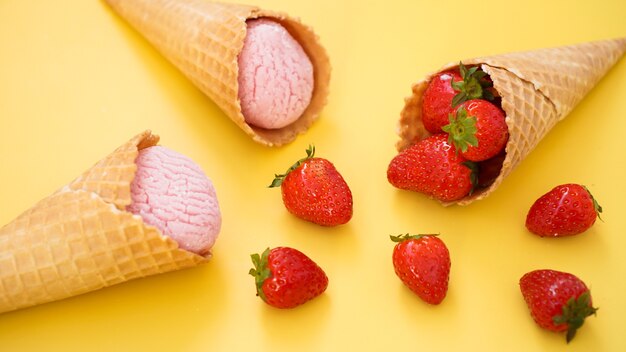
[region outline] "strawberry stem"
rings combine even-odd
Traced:
[[[487,88],[494,86],[491,82],[485,79],[484,79],[487,75],[484,71],[480,70],[478,66],[471,67],[469,69],[460,62],[459,63],[459,70],[463,81],[457,82],[451,79],[451,84],[453,89],[460,92],[454,96],[452,102],[452,107],[455,107],[468,100],[477,99],[484,99],[490,101],[495,100],[493,95]]]
[[[296,169],[305,161],[314,157],[315,153],[315,145],[310,144],[306,151],[307,156],[299,160],[294,164],[283,174],[275,174],[275,177],[271,184],[267,187],[271,188],[281,186],[286,176],[291,172]]]
[[[262,286],[265,280],[271,277],[272,273],[268,267],[268,260],[270,249],[268,248],[260,255],[255,253],[251,255],[251,257],[254,267],[249,270],[249,274],[255,277],[255,283],[257,292],[257,296],[266,301],[266,297],[262,289]]]
[[[428,236],[437,236],[440,234],[425,234],[411,235],[408,233],[404,234],[403,234],[396,236],[390,235],[390,239],[394,242],[398,242],[397,243],[412,239],[417,239]]]
[[[472,116],[468,116],[467,111],[464,107],[460,107],[455,114],[449,114],[449,124],[442,127],[442,130],[448,134],[448,143],[453,144],[457,150],[461,150],[461,152],[466,152],[469,146],[478,146],[478,140],[476,136],[477,131],[476,122],[476,117]]]
[[[585,291],[577,298],[571,297],[562,308],[562,314],[554,317],[553,318],[554,325],[567,324],[568,328],[566,336],[566,341],[569,343],[574,337],[578,328],[582,326],[586,317],[596,314],[597,308],[591,307],[591,296],[589,291]]]

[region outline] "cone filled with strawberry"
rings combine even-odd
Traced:
[[[412,94],[405,101],[398,127],[399,140],[396,145],[398,152],[389,165],[387,175],[389,182],[397,188],[420,192],[438,200],[444,205],[455,204],[465,205],[488,196],[535,147],[554,125],[568,114],[626,52],[626,38],[471,59],[447,65],[413,85]]]

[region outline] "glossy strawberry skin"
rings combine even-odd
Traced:
[[[453,201],[465,197],[472,190],[471,175],[471,170],[462,163],[467,160],[455,151],[455,148],[448,143],[446,134],[435,134],[413,145],[401,152],[393,158],[388,167],[387,174],[388,181],[395,187],[418,192],[431,196],[441,201]]]
[[[401,240],[394,248],[392,258],[395,273],[406,286],[423,300],[430,304],[437,305],[441,303],[447,294],[451,263],[448,249],[442,240],[437,237],[428,235],[415,238],[399,239]]]
[[[293,248],[287,247],[276,247],[263,253],[256,263],[254,256],[255,268],[250,270],[250,274],[257,277],[257,294],[268,304],[274,307],[283,309],[294,308],[320,295],[328,288],[328,278],[325,273],[316,263],[303,253]]]
[[[583,323],[586,317],[595,313],[596,309],[592,307],[592,301],[590,293],[585,283],[573,274],[554,270],[544,269],[529,272],[522,276],[519,283],[521,292],[535,322],[541,327],[548,330],[557,332],[568,331],[568,341],[572,339],[576,331]],[[578,315],[577,319],[571,323],[566,322],[556,323],[555,319],[568,313]],[[574,301],[579,300],[584,293],[584,305],[577,307],[572,305]],[[571,313],[577,309],[579,313]],[[565,305],[570,307],[564,310]]]
[[[595,201],[588,190],[584,186],[577,184],[564,184],[556,187],[536,200],[529,210],[526,220],[526,226],[529,231],[540,236],[558,237],[575,235],[583,232],[590,228],[595,222],[596,218],[601,210],[601,208]]]
[[[475,135],[478,142],[478,146],[469,146],[467,150],[461,153],[467,159],[473,161],[483,161],[491,158],[503,152],[505,146],[508,140],[509,134],[503,110],[488,101],[479,99],[475,99],[464,102],[461,106],[467,110],[467,114],[476,118],[476,125],[477,131]]]
[[[353,211],[353,200],[350,188],[331,162],[322,158],[311,158],[305,160],[294,170],[288,173],[281,185],[282,197],[285,206],[289,212],[302,219],[324,226],[334,226],[347,223],[352,217]]]
[[[452,106],[452,100],[458,92],[452,88],[451,81],[459,82],[463,80],[458,69],[443,72],[436,75],[432,78],[423,94],[422,107],[422,122],[424,126],[429,132],[434,134],[442,132],[441,128],[449,123],[448,115],[454,110]]]

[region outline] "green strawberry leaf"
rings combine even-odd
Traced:
[[[578,328],[579,328],[583,325],[585,318],[591,315],[595,315],[598,309],[591,306],[591,296],[589,291],[586,291],[577,298],[571,297],[562,308],[562,314],[554,317],[553,318],[554,325],[567,324],[568,328],[566,336],[566,341],[569,343],[574,337]]]
[[[483,99],[490,101],[492,101],[496,98],[495,97],[492,92],[488,90],[484,90],[483,93]]]
[[[485,88],[493,87],[493,84],[484,78],[488,75],[484,71],[480,70],[478,66],[474,66],[469,69],[461,62],[459,62],[459,70],[463,81],[456,82],[451,79],[451,85],[454,90],[459,91],[453,98],[452,103],[453,108],[461,104],[466,101],[474,99],[484,99],[490,101],[494,101],[494,96],[490,91]]]
[[[403,234],[396,236],[390,235],[390,239],[394,242],[398,242],[397,243],[412,239],[417,239],[428,236],[437,236],[440,234],[425,234],[411,235],[408,233],[404,234]]]
[[[472,195],[475,190],[478,186],[478,181],[480,172],[480,168],[478,163],[469,160],[462,163],[462,164],[467,167],[471,170],[470,179],[471,185],[472,183],[472,187],[470,190],[469,195]]]
[[[281,186],[286,176],[291,172],[298,168],[305,161],[314,157],[315,153],[315,146],[311,144],[306,151],[307,156],[299,160],[294,164],[283,174],[275,174],[275,177],[271,184],[267,188],[272,188]]]
[[[477,130],[476,123],[476,119],[473,115],[468,117],[467,111],[464,107],[460,107],[456,112],[456,114],[449,114],[449,124],[442,127],[442,130],[448,134],[448,142],[454,145],[457,151],[466,152],[470,146],[477,146],[478,142],[476,135]]]
[[[268,259],[270,250],[268,247],[261,255],[257,254],[252,254],[251,257],[254,267],[249,270],[249,274],[255,277],[255,283],[257,292],[257,296],[266,301],[266,297],[262,289],[263,282],[272,276],[271,270],[268,267]]]
[[[468,100],[469,100],[466,93],[464,92],[460,92],[453,97],[452,102],[452,107],[455,107],[459,105]]]

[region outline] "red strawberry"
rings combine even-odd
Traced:
[[[455,145],[456,147],[466,159],[473,161],[481,161],[486,160],[495,156],[504,150],[509,135],[504,112],[499,108],[493,104],[485,100],[475,99],[463,103],[455,113],[450,115],[449,124],[441,128],[449,134],[449,142]]]
[[[477,187],[481,188],[485,188],[490,186],[496,179],[500,174],[506,155],[504,152],[494,157],[478,163],[479,176],[478,177]]]
[[[453,111],[452,104],[452,100],[459,91],[455,91],[451,84],[452,81],[458,82],[463,80],[458,70],[445,71],[434,76],[429,83],[423,95],[422,112],[422,121],[426,129],[431,133],[440,133],[442,127],[448,123],[448,114]]]
[[[325,159],[314,157],[316,147],[308,146],[306,158],[300,160],[290,167],[285,174],[275,175],[275,179],[269,187],[276,187],[281,186],[283,202],[289,212],[302,219],[324,226],[334,226],[347,223],[352,218],[353,208],[353,201],[351,192],[347,184],[331,162]]]
[[[447,293],[450,269],[451,265],[449,252],[443,241],[434,235],[413,235],[406,234],[398,236],[390,236],[392,240],[397,243],[394,248],[392,258],[395,272],[404,284],[427,303],[436,305],[442,302]]]
[[[567,331],[566,337],[567,343],[573,339],[577,329],[582,326],[586,317],[596,313],[597,308],[592,307],[592,300],[590,292],[586,285],[577,277],[568,273],[552,270],[535,270],[524,275],[519,282],[522,294],[530,310],[531,316],[540,327],[556,332]]]
[[[457,153],[454,147],[447,142],[447,136],[443,134],[435,134],[413,145],[401,152],[393,158],[388,167],[387,174],[388,181],[397,188],[419,192],[443,201],[453,201],[464,197],[470,193],[473,184],[472,171],[473,163],[467,163],[466,159]]]
[[[481,71],[478,67],[474,67],[467,69],[461,62],[458,69],[445,71],[434,76],[430,81],[423,95],[422,106],[422,121],[426,129],[431,133],[442,133],[441,128],[449,123],[448,115],[453,112],[455,107],[467,100],[481,98],[493,101],[494,97],[491,89],[488,89],[492,84],[485,72]]]
[[[536,200],[529,210],[526,220],[526,226],[529,231],[540,236],[548,236],[557,237],[575,235],[584,232],[594,224],[596,217],[600,216],[602,208],[593,197],[586,187],[578,184],[564,184],[556,187]]]
[[[328,278],[322,269],[306,255],[295,249],[287,247],[279,247],[271,249],[266,249],[261,255],[257,254],[251,255],[254,266],[248,273],[255,277],[257,293],[266,303],[277,308],[292,308],[302,304],[322,294],[328,286]]]

